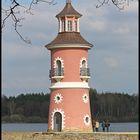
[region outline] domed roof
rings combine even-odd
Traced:
[[[81,17],[82,15],[74,9],[72,5],[71,6],[71,1],[69,0],[67,0],[66,4],[64,8],[60,13],[56,15],[57,19],[58,17],[67,16],[74,16]]]
[[[58,34],[53,41],[52,41],[48,44],[44,46],[48,49],[65,48],[73,47],[76,48],[86,48],[90,49],[93,45],[91,44],[82,37],[78,29],[77,30],[70,30],[70,31],[65,27],[63,28],[65,28],[68,30],[60,30]],[[56,16],[57,18],[65,16],[74,16],[78,18],[82,15],[76,11],[72,6],[71,4],[71,0],[67,0],[66,5],[62,11]],[[77,27],[78,28],[79,28],[79,23],[78,23]],[[61,24],[59,22],[59,26],[62,26]],[[71,28],[73,29],[75,27]],[[64,25],[66,25],[65,23]],[[61,28],[63,27],[61,27],[59,27]]]

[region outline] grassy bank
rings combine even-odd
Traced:
[[[124,132],[126,133],[111,132],[107,133],[103,132],[89,133],[51,133],[43,132],[45,133],[31,132],[2,132],[2,140],[122,140],[138,140],[138,133],[130,132],[132,133]]]

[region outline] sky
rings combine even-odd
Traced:
[[[97,0],[72,0],[72,5],[77,11],[83,15],[80,19],[80,32],[83,37],[88,41],[93,44],[93,48],[89,50],[88,61],[88,66],[90,69],[91,78],[89,81],[89,85],[91,88],[96,89],[98,93],[105,92],[114,92],[127,93],[131,95],[138,93],[138,4],[137,0],[131,2],[125,6],[124,10],[120,10],[116,7],[110,3],[110,5],[105,5],[97,9],[95,5],[99,4]],[[55,16],[64,8],[65,4],[65,0],[56,0],[57,4],[53,5],[49,5],[45,3],[39,4],[33,7],[33,15],[26,14],[22,14],[25,19],[20,23],[23,25],[19,29],[20,33],[25,37],[31,39],[32,44],[30,45],[23,42],[15,32],[13,26],[13,24],[9,18],[2,32],[2,94],[9,96],[16,96],[22,93],[24,94],[29,93],[51,93],[49,88],[51,83],[49,79],[50,61],[50,52],[44,46],[49,43],[57,36],[58,32],[58,22]],[[9,3],[4,3],[4,6],[8,4]]]

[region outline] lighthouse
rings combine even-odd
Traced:
[[[48,131],[61,132],[92,132],[92,127],[89,96],[89,87],[88,83],[90,76],[88,64],[88,51],[93,46],[81,36],[79,26],[79,20],[82,15],[74,9],[72,5],[70,0],[67,0],[65,5],[62,11],[56,15],[57,20],[58,18],[59,28],[58,33],[55,39],[45,46],[50,51],[51,55],[51,63],[50,74],[49,76],[51,81],[50,90],[51,90],[50,97],[49,115],[48,120]]]

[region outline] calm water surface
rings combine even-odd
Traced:
[[[16,131],[31,132],[43,132],[47,131],[47,125],[48,127],[47,123],[4,123],[6,124],[2,124],[2,131]]]
[[[27,132],[25,131],[32,132],[46,132],[47,130],[47,123],[4,123],[6,124],[2,124],[2,131],[22,131]],[[111,123],[109,131],[112,132],[138,132],[138,123],[133,123],[129,122],[131,123]],[[100,125],[99,131],[102,131],[101,124]]]

